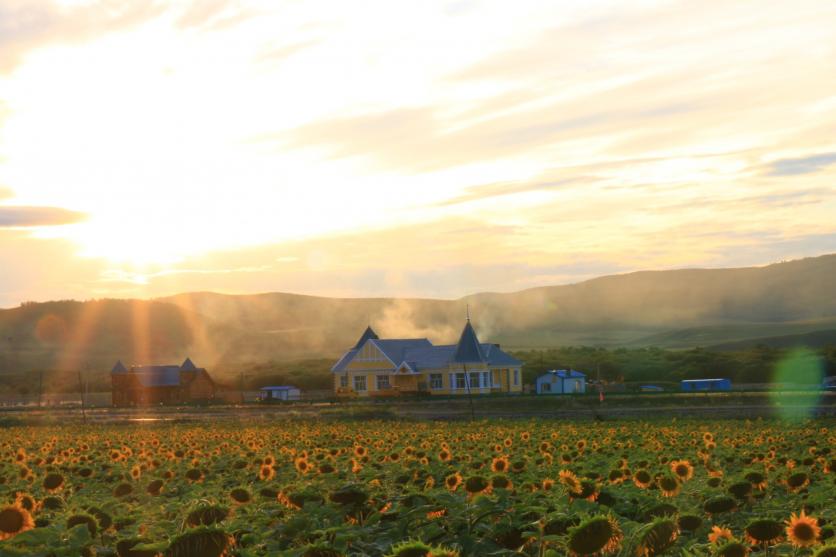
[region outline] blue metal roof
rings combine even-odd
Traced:
[[[260,389],[260,390],[264,391],[271,390],[269,391],[286,390],[298,390],[298,388],[294,386],[265,386]]]
[[[502,350],[495,344],[487,344],[483,343],[481,346],[489,365],[496,366],[507,366],[511,367],[520,366],[524,363]]]
[[[586,377],[586,374],[583,373],[576,370],[549,370],[544,373],[541,377],[545,375],[556,375],[562,378],[579,378]]]
[[[484,354],[475,332],[471,324],[469,319],[468,319],[462,332],[454,354],[452,360],[455,363],[482,363],[486,362],[486,358]]]
[[[197,368],[191,360],[191,359],[187,357],[186,359],[180,367],[181,370],[186,371],[195,371],[198,369]]]
[[[111,373],[127,373],[127,370],[120,360],[118,360],[114,366],[111,371]]]
[[[180,366],[175,366],[167,365],[165,366],[135,366],[131,368],[131,373],[135,375],[142,386],[147,387],[159,387],[180,386]]]
[[[431,346],[417,349],[409,350],[405,353],[404,358],[415,371],[419,371],[425,369],[438,369],[447,366],[450,362],[456,345],[441,345],[439,346]]]
[[[370,339],[379,339],[378,335],[374,331],[369,325],[354,347],[355,350],[361,348],[366,341]]]
[[[339,372],[344,371],[349,362],[353,359],[354,355],[358,352],[358,349],[353,349],[346,352],[337,362],[331,369],[332,372]]]
[[[374,339],[370,341],[379,348],[394,365],[400,364],[405,358],[405,353],[410,350],[413,350],[432,347],[432,343],[426,338],[420,339]]]
[[[500,349],[499,345],[479,342],[469,320],[464,329],[459,343],[452,345],[434,345],[427,339],[369,339],[393,364],[397,368],[405,363],[415,371],[430,369],[440,369],[452,364],[486,364],[492,366],[520,367],[523,363]],[[332,368],[333,373],[343,372],[363,346],[347,351]]]

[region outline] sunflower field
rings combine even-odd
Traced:
[[[334,557],[353,555],[412,557],[489,556],[715,556],[778,555],[836,557],[836,431],[832,422],[735,421],[623,422],[510,421],[436,422],[290,420],[249,426],[232,423],[198,425],[19,427],[0,429],[0,556],[61,556],[178,557],[265,556]]]

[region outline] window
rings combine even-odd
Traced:
[[[466,374],[464,373],[457,373],[455,374],[456,382],[455,388],[458,389],[465,389],[467,388],[466,381]]]
[[[376,375],[376,386],[377,390],[386,390],[390,388],[389,375]]]
[[[513,382],[514,385],[518,385],[519,383],[519,369],[514,369]]]
[[[491,387],[491,383],[490,372],[482,372],[482,386],[483,388],[487,388]]]
[[[580,380],[575,380],[575,392],[581,392],[581,384]]]
[[[356,391],[366,391],[366,375],[358,375],[353,377],[354,389]]]
[[[542,382],[544,383],[541,383],[541,391],[544,392],[551,392],[551,383],[546,382]]]
[[[344,374],[340,376],[340,387],[343,388],[347,388],[348,386],[348,376]]]
[[[470,389],[480,389],[480,372],[469,372]]]
[[[443,376],[440,374],[430,374],[430,389],[443,389]]]

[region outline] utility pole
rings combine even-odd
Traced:
[[[83,371],[79,370],[78,375],[79,387],[79,391],[81,399],[81,406],[83,421],[84,424],[86,424],[86,413],[85,404],[84,389],[82,376],[82,372]]]
[[[465,383],[467,388],[469,403],[471,417],[471,421],[475,421],[475,413],[473,399],[472,395],[471,386],[470,376],[467,369],[467,364],[463,362],[463,367],[465,379]]]
[[[41,408],[42,404],[43,381],[43,373],[42,369],[39,373],[38,399],[38,408]]]
[[[244,371],[240,372],[239,382],[240,400],[240,401],[242,405],[245,401],[244,392]]]

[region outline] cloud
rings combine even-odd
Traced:
[[[194,0],[184,11],[175,24],[181,29],[202,29],[219,30],[232,27],[257,15],[255,11],[243,9],[239,1],[232,0]]]
[[[492,198],[530,192],[554,190],[593,179],[581,176],[569,178],[557,179],[547,181],[541,180],[518,182],[506,182],[471,186],[466,188],[463,194],[447,199],[435,204],[435,206],[449,206]]]
[[[165,10],[157,1],[137,2],[130,0],[97,1],[74,7],[63,7],[50,0],[4,0],[0,5],[0,73],[10,73],[28,52],[50,44],[73,43],[91,39],[102,34],[120,30],[140,24],[161,14]]]
[[[805,157],[782,159],[770,163],[767,175],[772,176],[791,176],[815,173],[826,167],[836,163],[836,152],[818,154]]]
[[[268,48],[261,52],[257,57],[257,62],[268,64],[282,61],[311,47],[321,43],[320,39],[310,39]]]
[[[14,196],[14,192],[9,188],[0,185],[0,200],[12,198]]]
[[[0,228],[38,227],[43,226],[56,226],[76,223],[84,220],[86,216],[82,213],[61,208],[49,207],[19,206],[0,206]]]

